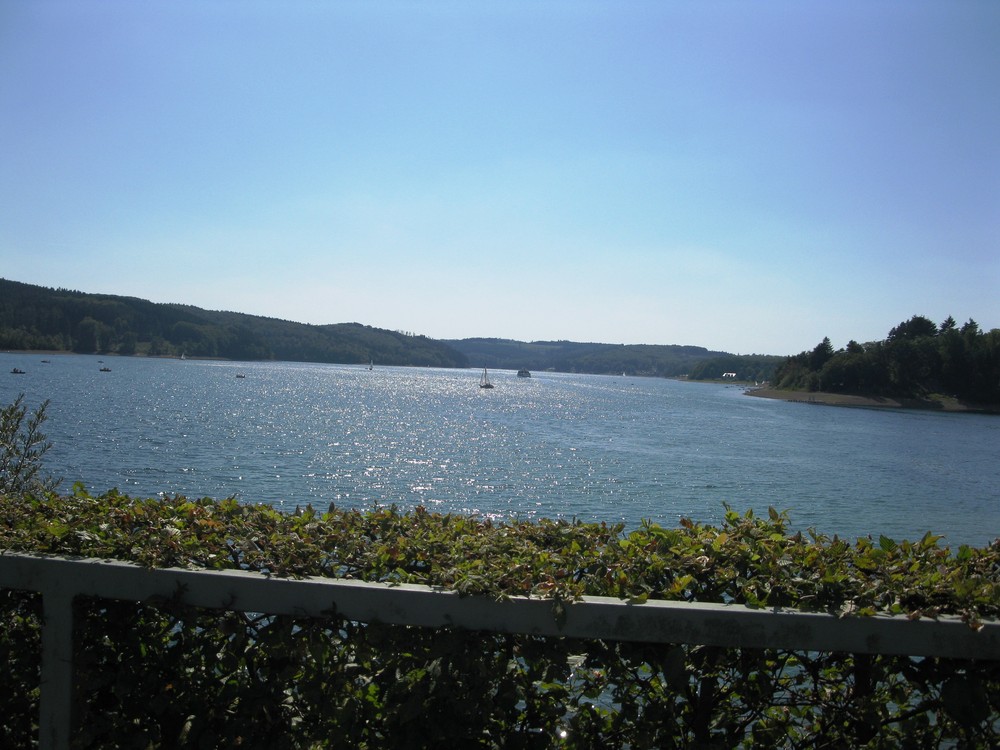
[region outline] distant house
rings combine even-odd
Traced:
[[[734,372],[725,372],[727,373],[723,373],[722,377],[725,378],[736,378],[736,373]]]

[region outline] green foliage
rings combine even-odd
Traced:
[[[686,374],[706,359],[726,355],[695,346],[665,345],[624,345],[559,341],[542,341],[528,343],[502,339],[473,338],[445,342],[463,354],[470,362],[497,369],[515,369],[526,368],[533,371],[551,371],[618,375],[624,372],[631,375],[670,377]]]
[[[183,305],[156,304],[140,299],[51,289],[0,279],[0,348],[58,350],[85,353],[147,354],[157,356],[213,357],[248,360],[270,359],[340,363],[367,363],[373,360],[380,364],[456,367],[468,365],[463,356],[444,344],[429,339],[353,324],[315,326],[230,312],[216,312]]]
[[[46,419],[46,411],[49,401],[44,401],[30,416],[23,402],[23,394],[19,394],[13,403],[0,410],[0,495],[18,495],[32,493],[44,494],[56,490],[59,480],[43,475],[42,459],[51,446],[41,428]]]
[[[735,380],[742,382],[761,382],[773,380],[776,367],[783,362],[784,358],[776,356],[752,354],[754,355],[729,355],[722,357],[714,357],[698,363],[691,368],[688,378],[692,380],[718,380],[723,378],[724,373],[735,373]]]
[[[951,316],[939,327],[923,316],[915,316],[891,329],[885,341],[860,345],[852,340],[846,348],[835,352],[826,338],[814,350],[789,357],[775,372],[774,383],[779,388],[915,399],[923,399],[934,393],[951,395],[961,400],[981,404],[1000,404],[1000,328],[983,333],[972,319],[959,329]]]
[[[496,339],[472,339],[445,341],[353,323],[316,326],[232,312],[212,311],[177,304],[157,304],[141,299],[58,290],[0,279],[0,349],[49,350],[130,355],[209,357],[248,360],[274,360],[342,363],[447,367],[487,366],[491,368],[672,377],[688,374],[709,360],[733,356],[695,346],[661,345],[621,345],[559,341],[529,343]],[[780,358],[755,355],[719,371],[736,371],[755,381],[769,378]]]
[[[37,733],[39,717],[39,691],[41,672],[41,648],[40,625],[42,618],[42,599],[40,595],[0,589],[0,663],[8,680],[6,688],[0,691],[0,746],[7,748],[21,748],[33,746],[33,741]]]
[[[934,322],[923,316],[915,315],[910,320],[902,322],[890,330],[886,341],[893,342],[910,339],[918,339],[935,336],[938,332],[938,328]],[[955,321],[949,316],[953,323]]]
[[[327,619],[268,617],[192,609],[173,602],[134,604],[85,600],[78,603],[79,746],[113,747],[442,747],[688,748],[693,747],[990,747],[1000,742],[1000,665],[939,659],[600,642],[363,624],[332,615]],[[499,523],[474,517],[382,508],[281,513],[268,506],[178,497],[160,500],[133,498],[114,491],[94,497],[78,485],[71,496],[0,496],[0,549],[132,560],[144,565],[256,570],[278,576],[331,575],[373,581],[428,584],[495,597],[531,594],[565,602],[584,594],[797,607],[855,617],[880,612],[925,616],[959,614],[972,626],[1000,614],[1000,540],[983,549],[942,547],[932,533],[915,542],[865,538],[852,543],[815,532],[790,534],[787,515],[771,510],[765,519],[727,509],[721,527],[684,520],[677,529],[648,523],[629,533],[621,526],[547,520]],[[39,682],[37,664],[12,645],[37,638],[39,612],[33,598],[4,592],[0,604],[0,648],[8,680],[1,731],[9,747],[27,746]]]

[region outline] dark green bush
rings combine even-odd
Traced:
[[[44,401],[30,416],[23,402],[23,393],[10,405],[0,409],[0,494],[19,495],[29,493],[48,493],[55,490],[60,481],[43,473],[43,457],[52,446],[40,429],[46,419],[46,411],[49,401]]]
[[[365,624],[342,620],[255,616],[193,609],[172,603],[147,604],[78,600],[77,677],[81,714],[76,740],[81,747],[484,747],[652,748],[735,747],[991,747],[1000,742],[1000,664],[939,659],[603,642]],[[675,530],[650,524],[628,533],[620,526],[549,521],[495,523],[485,519],[383,508],[287,514],[230,500],[138,499],[112,492],[95,498],[78,487],[72,496],[0,496],[0,549],[113,558],[153,566],[249,569],[282,576],[329,575],[376,581],[432,584],[495,597],[530,594],[570,599],[584,594],[791,606],[857,617],[880,611],[920,616],[960,615],[973,627],[1000,611],[1000,544],[950,551],[929,534],[917,542],[864,539],[851,543],[817,534],[790,534],[786,516],[772,511],[766,519],[728,510],[720,528],[685,521]],[[1,702],[5,747],[29,746],[37,696],[37,597],[3,592],[0,645],[10,687]]]

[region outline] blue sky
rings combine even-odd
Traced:
[[[740,353],[796,354],[828,335],[835,346],[884,338],[891,327],[912,316],[974,318],[986,330],[1000,324],[1000,2],[978,2],[587,2],[348,2],[87,1],[0,0],[0,276],[25,282],[258,314],[310,323],[356,322],[440,338],[474,337],[694,345]]]

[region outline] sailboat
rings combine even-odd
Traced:
[[[485,388],[490,389],[494,387],[489,380],[487,370],[484,366],[483,373],[480,380],[479,384],[480,388]]]

